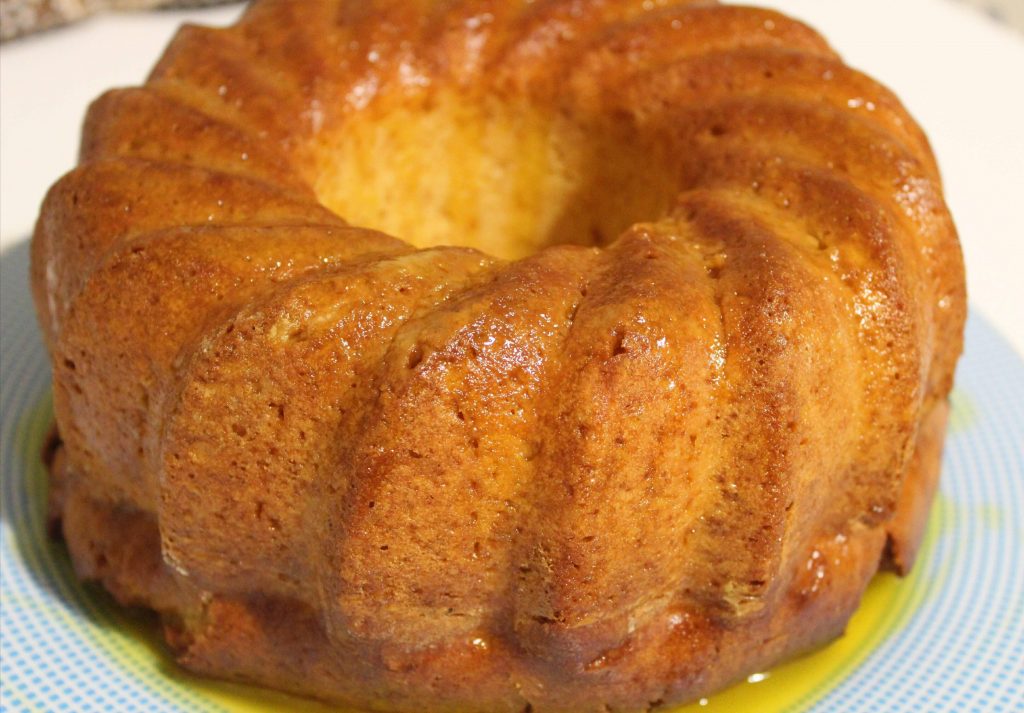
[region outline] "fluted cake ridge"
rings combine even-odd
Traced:
[[[429,2],[261,0],[230,29],[182,28],[143,86],[106,92],[85,117],[79,166],[50,189],[33,240],[33,290],[53,365],[58,445],[53,458],[51,504],[81,576],[101,581],[121,601],[157,609],[183,665],[198,671],[378,710],[641,710],[698,696],[838,635],[879,566],[905,571],[913,561],[937,478],[949,391],[961,345],[965,306],[962,257],[928,140],[892,93],[842,62],[817,32],[776,12],[701,2],[578,0]]]

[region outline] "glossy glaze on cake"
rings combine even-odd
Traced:
[[[53,187],[43,207],[33,245],[33,286],[54,369],[54,400],[62,446],[54,456],[51,504],[81,576],[101,581],[120,601],[158,609],[182,664],[194,670],[382,711],[642,710],[693,698],[838,635],[877,568],[911,566],[933,493],[966,306],[960,250],[927,139],[890,91],[844,65],[815,31],[775,12],[697,2],[553,0],[530,2],[292,2],[263,0],[228,30],[183,27],[143,87],[109,91],[85,118],[80,165]]]

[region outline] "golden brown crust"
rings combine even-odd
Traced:
[[[205,594],[181,584],[162,563],[156,524],[151,516],[95,501],[82,491],[72,489],[63,502],[63,529],[78,575],[100,581],[121,603],[153,607],[165,615],[167,637],[183,665],[200,673],[265,685],[377,710],[398,711],[444,710],[473,711],[523,711],[529,703],[536,710],[644,710],[654,701],[669,702],[706,694],[748,673],[812,648],[839,634],[876,569],[886,542],[885,528],[864,529],[815,542],[804,558],[815,567],[802,566],[777,597],[770,614],[727,626],[706,607],[670,607],[636,630],[621,646],[605,648],[576,665],[524,659],[500,637],[492,639],[471,632],[425,648],[366,644],[362,641],[329,636],[318,614],[302,601],[259,593],[238,596]]]
[[[262,0],[227,30],[184,27],[143,87],[111,91],[93,103],[83,130],[81,162],[46,198],[33,243],[33,291],[53,362],[55,413],[63,443],[53,459],[52,505],[80,576],[101,581],[120,601],[158,609],[183,664],[195,670],[379,710],[638,710],[691,698],[839,635],[879,563],[905,572],[917,551],[937,478],[948,394],[961,344],[965,304],[960,252],[927,139],[890,91],[844,65],[816,32],[775,12],[698,2],[579,0],[439,2]],[[345,221],[401,227],[428,250]],[[505,262],[474,247],[525,257]]]
[[[914,563],[926,529],[928,514],[938,488],[942,450],[949,408],[949,403],[944,400],[934,403],[928,408],[917,433],[916,444],[906,471],[901,494],[892,518],[887,527],[888,541],[884,564],[902,575],[908,573]]]

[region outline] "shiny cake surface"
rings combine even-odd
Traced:
[[[52,507],[81,576],[101,581],[119,600],[161,611],[169,639],[188,668],[367,708],[386,710],[640,710],[691,698],[838,635],[878,566],[911,566],[935,486],[953,370],[961,347],[965,302],[960,250],[927,139],[890,91],[846,66],[813,30],[776,12],[698,2],[555,0],[532,2],[292,2],[263,0],[229,29],[183,28],[142,87],[109,91],[86,116],[79,167],[56,184],[45,201],[33,243],[33,288],[53,364],[55,409],[62,444],[53,459]]]

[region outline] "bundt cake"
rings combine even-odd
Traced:
[[[53,367],[58,447],[52,462],[51,508],[81,577],[100,581],[119,601],[160,611],[168,640],[186,668],[368,709],[394,711],[628,711],[688,700],[839,635],[878,567],[906,570],[913,561],[936,482],[947,407],[966,314],[959,244],[927,139],[891,92],[845,65],[816,32],[774,11],[671,0],[263,0],[228,29],[182,27],[144,86],[106,92],[85,119],[79,165],[48,192],[33,241],[33,287]]]

